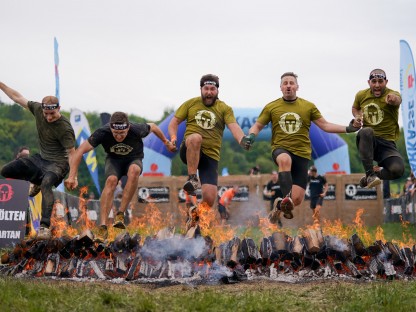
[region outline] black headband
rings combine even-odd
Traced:
[[[53,110],[59,108],[59,103],[53,104],[48,104],[42,103],[42,109],[45,110]]]
[[[212,85],[216,87],[218,87],[217,82],[210,80],[206,80],[208,81],[204,81],[201,83],[201,87],[205,86],[206,85]]]
[[[386,75],[382,73],[371,73],[369,77],[369,80],[375,79],[373,78],[380,79],[378,78],[386,80]]]
[[[128,123],[110,123],[110,127],[115,130],[124,130],[128,129],[129,125]]]

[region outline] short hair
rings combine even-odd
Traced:
[[[122,112],[114,112],[111,116],[110,120],[110,124],[117,123],[119,124],[124,123],[129,123],[128,116],[126,113]]]
[[[283,75],[282,73],[281,80],[285,77],[294,77],[297,83],[297,80],[298,76],[293,72],[285,72]]]

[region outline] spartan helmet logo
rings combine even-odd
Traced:
[[[200,110],[202,111],[198,111],[195,117],[196,122],[201,128],[206,129],[211,129],[215,127],[216,121],[215,115],[211,111],[205,110]]]
[[[7,184],[1,184],[0,187],[0,202],[5,202],[11,200],[11,199],[14,194],[14,192],[11,185]]]
[[[374,103],[372,103],[366,106],[365,106],[363,115],[366,122],[371,125],[376,125],[380,123],[383,119],[384,115],[384,112],[380,109],[378,105]]]
[[[302,125],[301,117],[297,114],[292,112],[288,112],[288,113],[283,114],[280,118],[279,124],[282,130],[287,134],[292,134],[298,132],[300,128]]]

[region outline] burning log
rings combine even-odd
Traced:
[[[322,235],[322,231],[317,229],[306,229],[303,234],[305,245],[305,246],[310,254],[315,254],[319,252],[323,246],[324,244],[324,240]]]
[[[47,260],[44,275],[47,276],[56,276],[58,271],[60,259],[60,257],[58,253],[51,253],[53,254],[49,254]]]
[[[288,252],[287,243],[288,237],[285,233],[281,232],[274,232],[269,239],[270,239],[271,244],[272,248],[272,252],[270,258],[271,262],[272,261],[284,260],[285,257]]]
[[[327,254],[332,256],[336,259],[342,261],[340,262],[345,262],[347,259],[351,254],[350,247],[348,243],[348,241],[340,239],[334,236],[326,236],[326,246]]]
[[[345,262],[346,267],[348,268],[350,272],[353,276],[353,277],[357,278],[361,278],[362,276],[362,275],[358,270],[356,266],[348,259]]]
[[[261,242],[260,248],[260,252],[262,259],[262,265],[265,266],[270,258],[272,253],[272,245],[270,239],[266,237],[264,237]]]
[[[253,264],[258,264],[262,263],[262,259],[259,251],[256,245],[252,239],[250,238],[244,238],[241,243],[241,248],[243,255],[242,264],[250,265]]]
[[[107,278],[101,270],[96,261],[92,260],[90,260],[89,263],[89,265],[92,269],[98,279],[104,280]]]
[[[412,275],[414,268],[414,256],[410,248],[408,247],[406,247],[401,249],[401,253],[404,259],[404,265],[405,269],[404,270],[404,274],[408,275]]]
[[[390,242],[387,242],[386,245],[388,249],[391,254],[391,257],[394,265],[401,265],[405,263],[405,260],[397,245],[394,244]]]
[[[359,236],[356,233],[352,235],[351,240],[352,246],[352,250],[354,250],[355,255],[358,256],[363,256],[368,254],[368,252]]]

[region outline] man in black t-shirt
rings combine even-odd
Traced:
[[[162,141],[164,142],[167,149],[171,152],[175,151],[176,147],[168,140],[158,126],[153,123],[135,123],[129,122],[127,114],[122,112],[115,112],[111,117],[109,123],[98,129],[86,140],[79,146],[70,165],[70,172],[68,177],[65,181],[65,186],[71,190],[78,186],[78,182],[76,177],[79,165],[84,154],[90,151],[101,144],[107,154],[105,165],[105,170],[106,182],[100,200],[100,226],[98,232],[95,237],[97,241],[105,241],[108,235],[107,228],[108,215],[113,203],[114,195],[115,190],[121,177],[127,175],[127,181],[124,188],[118,213],[116,214],[113,227],[125,229],[124,218],[124,214],[134,194],[138,187],[139,177],[142,172],[142,160],[144,156],[142,139],[152,132]]]
[[[327,181],[325,177],[318,174],[316,166],[311,166],[309,170],[308,178],[308,182],[310,195],[310,207],[313,211],[313,218],[319,222],[319,214],[321,207],[322,209],[323,200],[326,195],[328,188]]]
[[[16,159],[4,166],[1,171],[1,175],[6,178],[18,179],[29,181],[34,185],[30,192],[29,196],[35,197],[41,190],[42,194],[42,211],[40,225],[36,238],[39,239],[50,239],[52,235],[50,229],[49,230],[54,201],[52,186],[58,186],[62,181],[68,172],[69,168],[69,162],[75,153],[75,136],[74,131],[68,119],[60,113],[60,106],[58,98],[54,96],[48,96],[44,97],[41,103],[29,101],[17,91],[0,82],[0,89],[11,99],[18,104],[32,113],[35,117],[40,153],[29,156]]]
[[[266,197],[270,199],[270,211],[274,210],[273,209],[273,206],[275,199],[280,198],[278,197],[283,198],[283,196],[278,178],[278,172],[276,171],[272,171],[272,175],[271,180],[267,183],[263,193]]]

